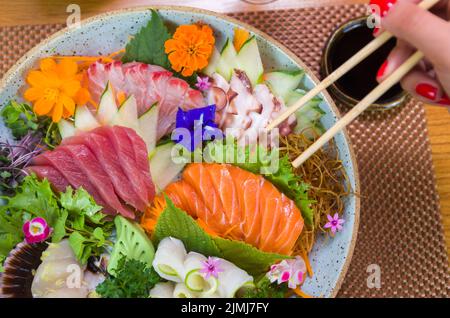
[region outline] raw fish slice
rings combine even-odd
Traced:
[[[181,107],[186,110],[205,106],[205,101],[201,92],[190,88],[186,82],[178,78],[173,77],[172,73],[158,66],[135,62],[123,64],[120,62],[115,62],[107,64],[96,62],[91,65],[87,71],[89,83],[89,88],[93,101],[98,102],[102,93],[108,82],[112,84],[116,92],[122,92],[128,95],[132,95],[136,98],[138,109],[138,114],[142,115],[157,101],[160,107],[159,112],[157,135],[157,139],[171,132],[175,126],[175,119],[178,108]]]
[[[223,164],[205,164],[196,163],[188,165],[183,174],[182,179],[170,185],[165,189],[165,193],[173,200],[174,204],[188,213],[201,225],[207,230],[212,230],[217,235],[228,238],[240,239],[264,251],[290,255],[303,228],[303,220],[300,212],[294,202],[278,191],[276,187],[260,175],[256,175],[234,166]],[[147,224],[147,218],[155,225],[155,218],[151,218],[159,213],[152,212],[143,218],[143,224]],[[161,200],[161,196],[157,196],[157,201]],[[151,231],[152,227],[145,228]]]
[[[283,238],[279,233],[278,228],[280,222],[282,218],[282,213],[276,213],[276,211],[280,211],[281,205],[281,200],[274,188],[271,193],[266,197],[265,206],[261,210],[263,216],[262,220],[261,229],[261,233],[260,242],[259,246],[261,250],[266,251],[270,250],[270,248],[276,246],[276,242],[282,242]]]
[[[27,169],[30,172],[34,172],[40,180],[46,179],[50,182],[53,187],[59,192],[65,192],[67,187],[70,185],[66,178],[57,170],[51,166],[47,165],[42,165],[44,166],[32,166]]]
[[[122,215],[129,218],[134,219],[134,212],[124,207],[117,197],[109,177],[104,171],[95,157],[86,145],[65,145],[59,147],[58,151],[64,150],[71,154],[74,160],[74,164],[82,171],[83,171],[90,181],[94,186],[104,201],[113,209]]]
[[[148,191],[148,201],[145,203],[151,202],[154,198],[156,192],[154,183],[152,181],[148,157],[148,153],[146,144],[142,138],[132,129],[123,127],[120,129],[116,129],[117,133],[126,134],[130,143],[133,147],[135,156],[136,166],[140,170],[142,178]]]
[[[93,197],[97,204],[103,207],[105,213],[114,215],[115,213],[106,203],[102,198],[94,186],[89,180],[84,172],[78,168],[74,161],[73,157],[64,150],[58,148],[53,151],[48,151],[38,156],[33,159],[33,165],[47,166],[46,165],[51,166],[61,173],[62,176],[67,179],[68,183],[75,189],[82,187]]]
[[[188,184],[190,184],[199,196],[199,197],[205,204],[209,212],[208,219],[212,219],[207,224],[215,228],[220,228],[222,232],[228,230],[226,216],[223,211],[223,207],[217,194],[212,181],[209,174],[205,173],[204,169],[198,169],[197,166],[199,164],[192,164],[187,167],[183,173],[183,179],[185,179]]]
[[[122,167],[124,171],[128,176],[128,179],[132,182],[134,191],[139,194],[140,198],[145,201],[150,202],[149,199],[150,195],[146,186],[146,182],[144,181],[140,171],[137,169],[134,150],[131,144],[128,139],[120,136],[117,131],[123,128],[116,126],[112,129],[109,127],[100,127],[95,130],[94,133],[99,134],[109,139],[112,145],[114,150],[117,154],[119,158],[119,162]]]
[[[234,187],[234,183],[229,170],[233,168],[230,166],[228,166],[224,170],[221,166],[215,165],[210,168],[205,170],[209,173],[217,191],[217,194],[221,200],[224,211],[227,216],[227,220],[229,224],[233,224],[237,227],[241,218],[239,207],[239,203],[237,197],[236,187]]]
[[[114,187],[115,191],[123,201],[141,211],[145,210],[149,202],[142,200],[134,190],[132,185],[119,163],[118,155],[114,151],[111,142],[106,138],[100,135],[93,133],[83,133],[83,134],[64,139],[62,145],[77,144],[85,144],[93,153],[105,172],[107,173]]]
[[[296,241],[298,237],[294,234],[301,231],[303,227],[303,223],[293,222],[298,216],[294,213],[300,213],[299,211],[292,208],[295,204],[286,197],[283,199],[287,202],[284,202],[284,206],[283,210],[288,211],[285,217],[285,223],[284,230],[280,231],[280,235],[286,236],[286,240],[281,243],[280,250],[284,253],[291,253],[293,247],[288,242]]]

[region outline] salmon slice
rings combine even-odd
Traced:
[[[279,194],[277,190],[272,188],[265,199],[260,201],[265,205],[261,207],[261,214],[264,216],[261,220],[261,233],[260,242],[259,246],[261,250],[266,251],[270,250],[271,246],[276,248],[276,242],[280,242],[286,239],[282,236],[278,230],[278,225],[282,217],[281,213],[276,213],[280,210],[281,200]]]
[[[303,228],[304,223],[300,212],[294,202],[278,191],[276,187],[260,175],[256,175],[235,166],[223,164],[205,164],[195,163],[189,165],[183,173],[182,179],[170,185],[165,189],[165,193],[173,200],[174,204],[188,213],[202,226],[222,237],[242,240],[264,251],[290,255],[297,240]],[[146,214],[143,218],[143,225],[150,216]],[[162,200],[160,194],[154,202]]]
[[[221,229],[220,232],[226,231],[227,222],[222,204],[209,174],[202,169],[197,169],[197,164],[192,164],[187,167],[183,173],[183,179],[193,188],[207,208],[208,215],[206,217],[211,223],[204,222],[214,228]]]

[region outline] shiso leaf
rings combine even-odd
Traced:
[[[252,275],[260,275],[266,272],[270,266],[280,260],[290,258],[290,256],[264,252],[244,242],[225,239],[218,237],[213,237],[206,233],[195,221],[195,220],[182,210],[176,207],[170,199],[166,196],[167,207],[161,214],[159,218],[153,234],[153,241],[157,244],[164,238],[170,236],[181,240],[188,251],[194,251],[209,256],[214,256],[226,259]]]
[[[126,46],[125,53],[122,58],[122,62],[126,63],[134,61],[149,64],[158,65],[168,69],[171,67],[167,56],[165,52],[164,43],[170,38],[170,34],[167,28],[164,24],[159,15],[155,10],[151,10],[151,19],[145,27],[141,28],[139,32],[130,40]]]

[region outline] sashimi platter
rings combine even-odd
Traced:
[[[5,76],[0,84],[0,297],[69,298],[242,298],[335,297],[351,261],[359,219],[359,182],[353,152],[344,130],[297,169],[291,163],[339,118],[339,113],[327,93],[319,95],[271,131],[266,127],[315,85],[317,80],[309,69],[285,47],[256,29],[227,17],[201,10],[177,7],[160,7],[128,10],[104,14],[58,32],[27,53]]]

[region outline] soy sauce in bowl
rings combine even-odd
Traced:
[[[395,46],[396,40],[393,38],[356,66],[332,85],[329,89],[330,94],[339,101],[348,106],[354,106],[374,89],[378,84],[376,77],[378,70],[388,56],[390,52]],[[327,76],[349,59],[367,44],[374,39],[372,34],[373,30],[366,25],[367,18],[363,17],[349,22],[338,28],[333,34],[326,45],[322,58],[321,72],[323,77]],[[406,94],[398,83],[388,91],[378,100],[371,107],[371,109],[386,109],[401,105],[405,100]]]

